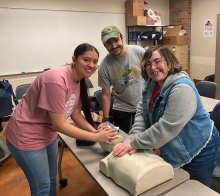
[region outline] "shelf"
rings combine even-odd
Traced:
[[[167,25],[147,25],[145,26],[126,26],[129,27],[163,27]]]
[[[152,40],[148,39],[150,40],[145,39],[137,40],[130,40],[130,32],[135,31],[137,31],[138,28],[143,28],[141,29],[146,28],[146,29],[149,28],[153,28],[153,30],[154,32],[156,27],[161,27],[162,29],[162,33],[163,31],[163,26],[166,26],[164,25],[147,25],[145,26],[127,26],[128,30],[128,44],[129,46],[129,42],[136,42],[136,44],[137,46],[137,43],[143,41],[141,42],[146,41],[153,41],[153,44],[156,45],[156,42],[154,41],[158,41],[158,40],[163,42],[163,34],[162,37],[161,41],[160,39],[154,40]]]

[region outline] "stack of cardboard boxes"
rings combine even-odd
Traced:
[[[161,14],[156,12],[153,12],[150,8],[149,10],[145,10],[144,7],[145,1],[141,0],[126,0],[126,25],[129,26],[137,26],[156,25],[161,25],[161,20],[160,18]],[[153,15],[150,15],[149,12],[150,11]]]
[[[164,26],[163,29],[163,45],[170,49],[179,61],[181,65],[183,68],[187,68],[188,60],[188,45],[186,45],[187,41],[186,36],[180,36],[178,35],[182,27],[182,25],[178,25],[174,26]],[[162,41],[161,41],[157,44],[162,44]]]
[[[144,15],[144,1],[142,0],[127,0],[126,3],[126,25],[129,26],[146,26],[146,17]]]
[[[182,27],[182,25],[178,25],[174,26],[164,26],[163,29],[163,44],[161,40],[157,43],[160,44],[166,45],[166,47],[170,49],[177,58],[183,68],[187,68],[188,60],[188,47],[186,44],[186,36],[179,36],[178,34]],[[142,0],[126,0],[126,25],[129,26],[141,26],[152,25],[152,24],[150,20],[152,20],[151,17],[145,16],[144,15],[144,1]]]

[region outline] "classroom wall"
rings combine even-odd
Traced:
[[[125,14],[125,0],[67,0],[12,0],[0,0],[0,7],[13,8],[37,9],[54,10],[79,11],[94,12],[120,13]],[[169,0],[147,0],[148,4],[145,5],[145,9],[149,9],[149,8],[162,14],[161,19],[162,17],[162,24],[165,25],[169,24]],[[37,73],[23,74],[0,76],[0,81],[4,78],[9,80],[12,85],[14,90],[18,85],[27,83],[31,83],[41,72]],[[94,86],[98,86],[98,74],[97,72],[90,78]],[[108,21],[106,21],[106,25],[108,25]],[[127,39],[125,39],[126,44]],[[5,65],[0,65],[3,66]]]
[[[220,14],[220,1],[218,0],[192,0],[192,6],[191,29],[191,45],[190,68],[190,75],[191,79],[195,79],[202,80],[207,76],[215,73],[215,66],[216,44],[216,36],[217,14]],[[214,28],[213,37],[208,38],[204,36],[204,20],[208,20],[209,19],[214,19]]]
[[[121,13],[125,14],[125,0],[92,0],[94,1],[88,0],[34,0],[9,0],[11,1],[5,0],[1,0],[0,3],[0,7],[15,8],[39,9],[54,10],[64,10],[94,12]],[[14,75],[0,76],[0,81],[4,78],[8,79],[12,85],[14,90],[19,84],[31,83],[40,73],[35,73],[31,74],[20,74]],[[98,82],[97,80],[98,76],[97,72],[90,78],[94,86],[98,86]],[[108,25],[108,21],[106,21],[106,25]],[[85,23],[86,25],[86,20]]]
[[[64,10],[85,11],[104,12],[121,13],[125,13],[125,1],[127,0],[30,0],[1,0],[0,3],[0,7],[22,8],[40,9],[59,10]],[[169,24],[169,0],[147,0],[147,4],[145,5],[145,9],[149,9],[149,8],[160,13],[162,16],[161,15],[162,20],[162,24],[165,25]]]
[[[191,39],[191,16],[192,0],[181,0],[183,1],[175,0],[170,0],[170,8],[169,6],[170,12],[170,25],[182,25],[182,29],[186,31],[186,36],[187,40],[186,44],[188,45],[188,52],[187,63],[186,67],[188,68],[188,72],[187,70],[188,74],[190,70],[190,57]]]
[[[219,99],[220,101],[220,86],[219,88],[220,84],[220,54],[219,56],[220,52],[220,14],[218,14],[217,17],[217,31],[216,46],[216,54],[215,65],[216,63],[215,70],[215,81],[213,82],[217,83],[218,88],[217,89],[216,99]]]
[[[1,0],[0,3],[0,7],[22,8],[40,9],[59,10],[65,10],[84,11],[105,12],[121,13],[125,13],[124,4],[125,0]]]

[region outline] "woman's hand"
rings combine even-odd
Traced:
[[[96,130],[95,128],[93,131],[92,129],[92,133],[97,133],[103,130],[100,129]]]
[[[111,133],[114,131],[110,128],[105,128],[104,130],[100,130],[97,134],[96,132],[96,140],[97,142],[106,143],[114,145],[114,143],[109,141],[116,139],[117,139],[119,134],[118,132],[116,133]]]
[[[77,126],[75,122],[73,121],[68,121],[70,122],[66,122],[74,126]]]
[[[116,156],[123,156],[125,153],[129,153],[131,155],[137,151],[137,149],[134,149],[131,145],[131,143],[130,145],[131,140],[127,140],[125,141],[114,149],[112,154]]]

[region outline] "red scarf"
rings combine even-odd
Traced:
[[[151,101],[149,105],[149,112],[151,115],[153,108],[153,107],[155,103],[157,98],[160,94],[159,90],[159,86],[158,82],[155,86],[152,96]]]
[[[159,86],[158,82],[155,86],[152,96],[151,101],[149,105],[149,112],[150,122],[152,125],[151,120],[151,116],[154,104],[155,104],[157,98],[160,94],[159,90]],[[155,152],[160,155],[160,151],[158,147],[156,150],[155,148]]]

